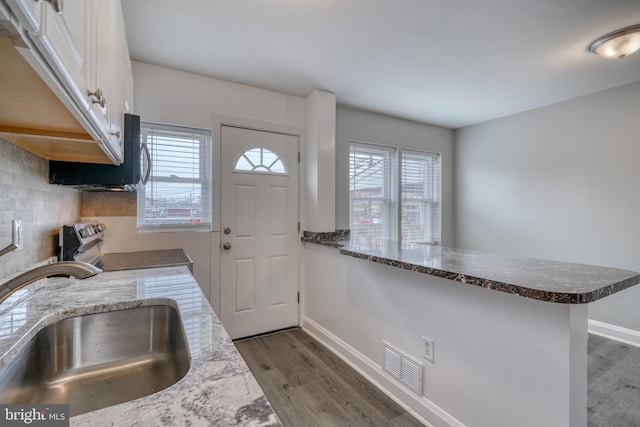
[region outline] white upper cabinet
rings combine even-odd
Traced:
[[[123,114],[132,112],[133,104],[133,81],[120,1],[114,0],[95,0],[94,25],[94,43],[92,63],[91,86],[90,108],[89,113],[99,126],[104,138],[113,149],[123,152],[122,148],[124,131],[123,127],[124,119]]]
[[[112,110],[111,126],[113,134],[122,136],[124,131],[124,113],[133,113],[134,99],[134,85],[128,46],[126,38],[123,13],[120,1],[114,1],[114,8],[115,17],[114,24],[114,55],[112,79],[112,86],[116,89],[113,95],[114,99],[114,107]]]
[[[40,28],[41,8],[42,2],[31,0],[5,0],[11,10],[18,18],[26,30],[34,32],[38,32]]]
[[[93,29],[91,25],[92,2],[83,0],[66,0],[62,9],[55,8],[53,3],[43,7],[40,25],[40,31],[31,33],[30,36],[38,50],[60,80],[75,102],[79,104],[81,110],[87,111],[89,107],[88,92],[90,88],[89,79],[91,68],[90,60],[91,54],[91,42]]]
[[[34,69],[41,75],[53,74],[73,103],[75,111],[80,113],[81,117],[77,117],[91,137],[97,141],[111,163],[120,164],[123,160],[123,113],[133,111],[133,81],[120,0],[4,0],[17,19],[24,35],[31,43],[43,63],[34,65]]]

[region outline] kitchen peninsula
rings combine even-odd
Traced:
[[[506,426],[587,426],[587,341],[588,303],[635,285],[640,281],[638,273],[619,269],[513,257],[419,244],[400,245],[391,241],[348,238],[348,233],[306,233],[302,240],[306,242],[305,329],[342,356],[433,425]],[[384,373],[380,367],[383,342],[393,345],[424,365],[422,393],[414,394]],[[435,342],[435,360],[431,362],[421,358],[421,340],[424,335]]]
[[[4,332],[0,338],[0,369],[7,365],[20,349],[41,329],[62,319],[90,314],[130,309],[144,306],[169,305],[177,308],[183,324],[191,358],[191,367],[184,377],[175,384],[159,392],[131,401],[75,416],[70,419],[71,426],[93,426],[106,425],[129,426],[187,425],[196,426],[220,425],[231,426],[280,426],[279,421],[246,364],[238,352],[186,266],[180,266],[101,273],[89,279],[55,278],[43,279],[24,288],[24,295],[0,305],[0,322]]]

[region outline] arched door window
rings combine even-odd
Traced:
[[[234,171],[240,172],[268,173],[273,174],[286,174],[287,172],[286,167],[279,155],[266,148],[252,148],[241,155],[236,163]]]

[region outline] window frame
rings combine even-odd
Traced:
[[[349,144],[349,223],[352,238],[370,237],[354,233],[353,214],[354,199],[352,195],[352,157],[353,147],[365,150],[369,149],[373,151],[386,151],[391,153],[388,181],[390,200],[385,201],[389,209],[383,233],[379,238],[403,242],[403,203],[405,199],[403,195],[403,161],[405,154],[430,157],[434,160],[430,191],[431,197],[407,199],[427,204],[425,209],[429,212],[430,221],[426,228],[431,235],[427,235],[424,239],[405,240],[409,243],[417,243],[433,245],[441,245],[441,179],[441,153],[431,151],[415,149],[406,149],[401,147],[351,140]]]
[[[411,149],[400,149],[398,158],[399,178],[399,210],[398,233],[400,237],[400,241],[405,241],[409,243],[419,243],[433,245],[439,245],[441,240],[441,154],[433,152]],[[421,198],[409,198],[405,199],[403,190],[404,168],[404,158],[405,154],[411,156],[418,156],[432,159],[433,165],[430,178],[431,186],[428,190],[430,197],[426,196]],[[404,206],[405,200],[408,200],[425,204],[425,210],[428,211],[429,219],[425,225],[428,235],[423,239],[414,240],[405,239],[402,224],[404,216]]]
[[[204,231],[211,231],[213,222],[212,195],[213,186],[212,177],[212,160],[213,142],[211,129],[200,128],[150,122],[141,122],[141,144],[147,143],[152,157],[153,153],[152,141],[154,132],[181,133],[195,140],[198,135],[200,139],[198,150],[198,177],[171,177],[155,175],[153,164],[146,166],[151,168],[147,184],[138,188],[137,205],[137,232]],[[181,223],[167,222],[146,223],[146,195],[149,187],[155,183],[168,183],[200,185],[201,217],[200,222],[185,222]],[[142,161],[146,162],[147,158],[143,156]]]
[[[396,183],[394,177],[394,166],[397,148],[383,145],[366,143],[351,141],[349,149],[349,210],[350,230],[354,229],[353,219],[354,201],[366,201],[370,202],[382,201],[383,209],[383,216],[382,220],[383,228],[383,233],[387,236],[392,236],[397,232],[393,226],[395,213],[396,209],[395,205],[396,195]],[[351,175],[352,155],[354,148],[360,152],[383,153],[388,156],[388,165],[384,168],[383,189],[383,197],[360,197],[356,198],[352,197],[352,185],[353,178]],[[359,234],[353,233],[354,236]],[[362,236],[367,238],[370,236]]]

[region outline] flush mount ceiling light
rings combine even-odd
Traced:
[[[597,39],[590,45],[589,50],[593,53],[595,53],[604,58],[611,59],[621,59],[635,52],[640,49],[640,25],[636,25],[621,29],[605,35]]]

